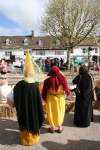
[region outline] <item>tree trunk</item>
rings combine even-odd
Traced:
[[[67,70],[70,70],[71,68],[70,59],[70,55],[73,50],[74,49],[70,48],[68,49],[67,50]]]
[[[90,68],[91,63],[90,65],[90,51],[88,49],[88,72]]]

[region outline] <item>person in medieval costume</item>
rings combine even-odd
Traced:
[[[1,59],[3,60],[0,60],[0,69],[1,77],[2,75],[5,79],[6,78],[8,70],[7,65],[7,61],[6,63],[5,59]]]
[[[8,81],[7,78],[2,75],[1,77],[0,75],[0,103],[7,103],[7,97],[9,93],[10,93],[12,89],[10,85],[8,85]]]
[[[96,82],[95,89],[97,99],[100,103],[100,80],[99,78]]]
[[[74,115],[74,124],[79,127],[87,127],[89,126],[91,121],[93,121],[93,113],[92,102],[94,99],[93,89],[93,85],[91,75],[89,75],[88,70],[88,69],[85,65],[81,65],[83,66],[80,66],[79,70],[79,74],[74,78],[72,82],[74,83],[72,84],[76,84],[78,89],[79,89],[79,92],[76,92],[75,110]]]
[[[45,80],[44,79],[44,83],[42,93],[42,97],[45,102],[46,107],[47,119],[48,122],[50,126],[49,131],[52,133],[56,131],[60,133],[61,133],[63,129],[62,126],[64,120],[65,108],[65,94],[68,95],[70,95],[70,90],[69,90],[67,82],[64,76],[60,71],[60,70],[57,66],[53,66],[51,69],[51,70],[48,74],[49,77]]]
[[[95,109],[100,110],[100,79],[98,79],[97,81],[96,79],[95,89],[96,101],[95,101],[93,106],[94,108]]]
[[[20,143],[23,145],[30,145],[37,144],[39,141],[39,136],[40,138],[39,132],[40,128],[42,125],[44,119],[42,103],[40,94],[39,89],[37,82],[34,81],[34,73],[35,75],[34,66],[32,60],[32,58],[29,52],[27,50],[25,63],[24,70],[24,80],[19,81],[15,86],[13,92],[14,106],[16,107],[18,123],[19,123],[20,135]],[[8,104],[10,100],[9,100],[10,98],[8,96]]]

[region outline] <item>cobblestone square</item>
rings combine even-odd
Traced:
[[[100,111],[96,111],[95,109],[94,114],[94,122],[90,124],[92,125],[91,126],[87,128],[82,128],[74,127],[73,122],[73,114],[72,112],[68,114],[65,115],[65,120],[63,125],[64,129],[63,133],[59,134],[60,133],[53,133],[55,134],[48,133],[48,127],[46,123],[46,121],[44,124],[41,130],[40,143],[36,145],[28,147],[29,146],[23,146],[19,144],[19,137],[18,139],[19,134],[18,125],[16,119],[11,119],[13,120],[7,119],[0,119],[0,150],[24,150],[28,149],[33,150],[100,150]]]

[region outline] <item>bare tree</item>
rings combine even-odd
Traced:
[[[93,32],[95,32],[97,26],[100,22],[100,3],[97,3],[95,0],[95,3],[90,0],[49,0],[49,1],[44,17],[43,15],[42,24],[42,30],[51,35],[55,40],[60,42],[61,47],[68,50],[67,53],[67,59],[69,65],[69,56],[72,49],[84,40],[87,36],[91,36]]]

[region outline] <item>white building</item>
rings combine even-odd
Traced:
[[[24,57],[25,52],[28,48],[32,52],[32,56],[35,58],[40,58],[40,57],[44,58],[49,57],[53,57],[64,58],[66,61],[67,55],[67,50],[62,49],[61,46],[57,45],[54,44],[50,36],[39,37],[35,37],[34,34],[33,30],[32,32],[32,35],[28,36],[1,36],[0,39],[0,59],[3,58],[7,59],[11,59],[15,57],[15,59],[23,59]],[[71,57],[78,56],[82,56],[86,57],[88,54],[86,51],[84,54],[84,49],[88,49],[90,46],[93,50],[90,53],[91,56],[96,55],[96,56],[100,56],[100,44],[98,45],[93,38],[87,38],[87,39],[78,45],[77,47],[73,48],[73,53],[71,53]],[[100,42],[100,39],[99,40]]]

